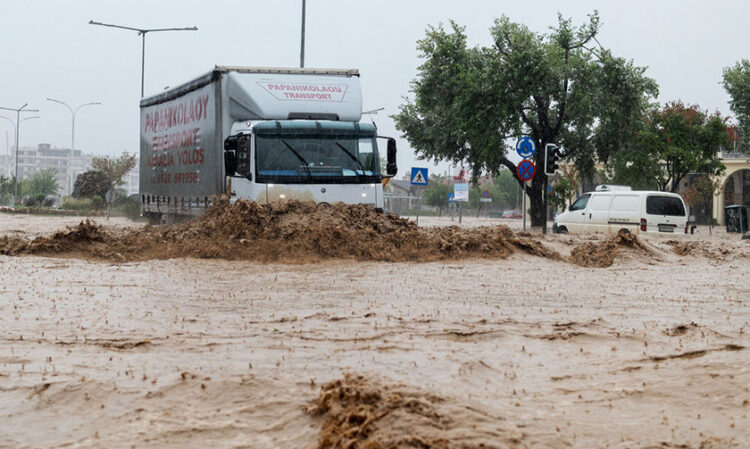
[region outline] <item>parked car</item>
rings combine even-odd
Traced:
[[[502,218],[507,219],[518,219],[522,218],[522,216],[521,211],[517,210],[504,210],[502,214]]]
[[[679,194],[655,191],[616,191],[597,191],[584,194],[571,205],[567,211],[555,217],[553,227],[554,233],[618,232],[624,229],[634,233],[650,233],[665,234],[688,233],[688,210]]]

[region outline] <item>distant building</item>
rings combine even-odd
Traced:
[[[93,155],[85,154],[78,150],[52,148],[50,144],[39,144],[37,148],[21,147],[18,152],[18,172],[19,180],[25,179],[38,172],[48,169],[54,169],[57,174],[57,180],[61,189],[59,193],[64,196],[71,194],[76,177],[90,168]],[[6,156],[2,157],[0,161],[9,162],[4,165],[2,173],[6,175],[15,173],[15,150],[10,157]]]
[[[140,165],[138,159],[136,159],[135,167],[123,178],[124,184],[120,187],[126,190],[128,195],[138,194],[139,190],[139,169]]]

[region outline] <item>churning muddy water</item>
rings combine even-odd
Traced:
[[[336,206],[316,213],[301,203],[284,212],[273,209],[217,212],[206,220],[168,229],[92,223],[45,225],[43,232],[12,232],[1,222],[0,286],[0,447],[5,448],[570,448],[744,448],[750,440],[750,244],[736,237],[664,239],[623,236],[542,236],[503,228],[419,228],[408,222],[355,208],[339,218]],[[217,244],[211,251],[199,249],[212,239]]]

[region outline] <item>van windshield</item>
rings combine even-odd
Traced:
[[[590,195],[586,194],[581,197],[572,204],[569,209],[571,211],[582,210],[586,208]]]
[[[683,203],[680,198],[669,196],[648,196],[646,203],[646,210],[647,214],[652,215],[679,216],[685,216],[686,214]]]

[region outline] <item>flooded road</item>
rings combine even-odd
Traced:
[[[678,255],[664,239],[645,240],[653,254],[617,258],[609,268],[591,268],[517,252],[502,260],[469,259],[421,263],[326,261],[313,264],[280,264],[187,258],[119,263],[71,258],[30,256],[0,257],[0,448],[188,447],[201,448],[407,447],[586,448],[742,448],[750,439],[750,323],[749,244],[738,239],[708,240],[690,255]],[[595,237],[548,236],[544,243],[561,252]]]

